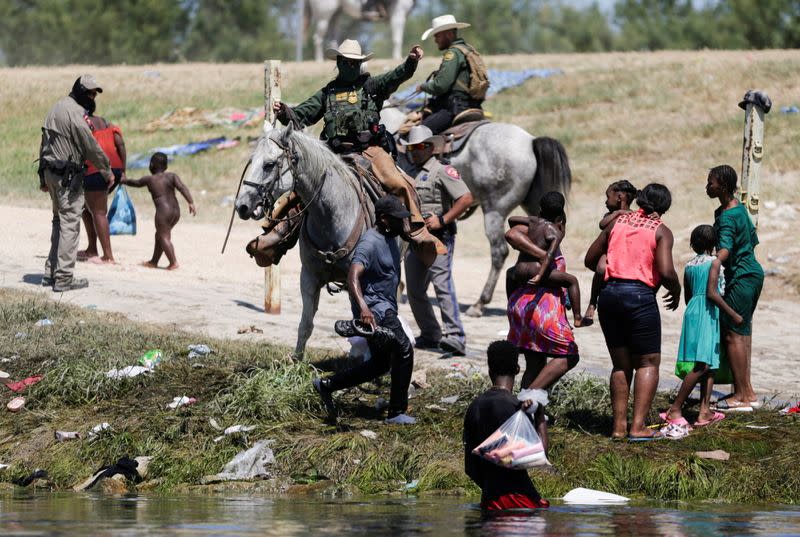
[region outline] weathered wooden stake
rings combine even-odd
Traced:
[[[760,182],[760,166],[764,151],[763,146],[765,110],[757,104],[747,102],[745,110],[745,120],[743,142],[743,151],[741,177],[740,200],[747,209],[755,226],[758,226]]]
[[[275,114],[273,110],[273,103],[281,100],[281,73],[279,60],[269,60],[264,63],[265,88],[264,92],[265,106],[265,118],[264,131],[269,132],[275,119]],[[281,314],[281,289],[280,270],[278,265],[273,265],[265,268],[265,288],[264,309],[267,314]]]

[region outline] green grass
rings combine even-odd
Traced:
[[[0,461],[12,465],[0,478],[7,483],[38,468],[46,468],[55,489],[68,489],[121,456],[153,456],[147,488],[165,491],[199,484],[203,476],[218,473],[224,464],[247,445],[244,438],[228,437],[216,444],[213,439],[220,434],[208,421],[212,417],[224,427],[238,423],[256,426],[246,440],[273,439],[275,489],[330,480],[337,486],[366,493],[477,494],[478,490],[464,474],[461,438],[463,414],[469,402],[489,385],[485,377],[446,378],[446,371],[428,373],[429,389],[417,391],[410,404],[419,424],[412,427],[386,427],[373,406],[378,396],[389,397],[386,381],[336,394],[343,417],[337,427],[321,422],[322,408],[309,383],[319,367],[327,368],[342,357],[313,350],[309,362],[297,363],[287,359],[289,348],[204,338],[131,322],[121,316],[63,305],[28,293],[0,290],[0,358],[12,358],[0,366],[15,378],[42,373],[45,380],[26,391],[27,405],[21,413],[0,412]],[[640,498],[663,500],[800,503],[800,468],[796,463],[797,419],[762,410],[749,416],[733,416],[682,441],[639,445],[610,442],[609,389],[604,379],[572,374],[553,389],[548,412],[554,424],[550,431],[552,472],[532,471],[534,481],[545,497],[557,497],[580,485]],[[144,351],[160,347],[166,357],[152,376],[113,381],[104,377],[107,369],[134,363]],[[75,430],[84,433],[100,422],[110,422],[113,432],[94,441],[53,442],[53,430]],[[188,360],[186,344],[206,341],[216,352],[207,358]],[[732,454],[728,462],[700,460],[694,451],[722,449]],[[198,404],[174,411],[165,407],[176,395],[196,396]],[[53,327],[37,329],[32,325],[44,316],[54,321]],[[653,412],[667,404],[668,394],[659,393]],[[455,405],[442,405],[441,397],[459,395]],[[748,429],[748,422],[771,426],[765,430]],[[365,428],[378,434],[375,440],[359,434]],[[433,403],[445,407],[444,411],[426,408]],[[12,395],[7,391],[0,402],[5,403]],[[201,361],[205,368],[191,367]]]

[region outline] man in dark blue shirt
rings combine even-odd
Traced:
[[[375,204],[376,227],[365,232],[355,247],[347,279],[350,293],[353,316],[374,329],[380,327],[395,335],[388,347],[380,346],[370,339],[369,344],[371,358],[361,365],[338,373],[327,379],[314,379],[313,384],[322,399],[330,418],[336,419],[336,411],[332,396],[333,392],[373,380],[391,370],[391,387],[387,423],[396,424],[414,424],[415,419],[405,414],[408,404],[408,393],[413,367],[413,347],[403,329],[397,313],[396,295],[400,273],[400,254],[396,238],[403,232],[403,221],[411,214],[397,197],[389,195],[378,200]]]
[[[494,341],[487,350],[489,373],[493,386],[476,398],[469,406],[464,419],[463,441],[465,452],[465,473],[482,489],[481,508],[490,511],[525,508],[530,509],[550,506],[547,500],[542,499],[525,470],[505,468],[494,464],[472,453],[473,449],[483,442],[517,411],[523,406],[523,402],[512,394],[515,376],[519,373],[518,357],[519,351],[514,345],[507,341]],[[547,451],[547,428],[543,409],[540,405],[535,414],[534,422],[538,433]]]

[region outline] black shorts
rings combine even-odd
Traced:
[[[598,311],[601,328],[609,350],[626,346],[633,356],[661,353],[661,331],[660,314],[654,289],[641,282],[626,280],[608,280],[601,291],[598,300]]]
[[[111,192],[119,183],[122,174],[122,170],[118,168],[112,168],[112,172],[115,178],[114,184],[112,185],[111,189],[108,189],[107,184],[101,173],[97,172],[84,176],[83,186],[85,191],[106,191]]]

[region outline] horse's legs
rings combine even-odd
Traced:
[[[466,313],[468,316],[477,317],[482,315],[484,306],[490,302],[493,294],[501,271],[509,250],[504,237],[504,216],[498,212],[492,211],[484,214],[484,221],[485,233],[490,243],[491,261],[491,267],[490,272],[482,292],[478,301],[469,308]]]
[[[318,309],[321,285],[317,278],[312,275],[310,270],[303,266],[301,270],[300,283],[302,302],[302,308],[301,319],[298,328],[298,333],[297,342],[295,350],[295,359],[302,361],[307,341],[310,337],[313,330],[313,320]]]

